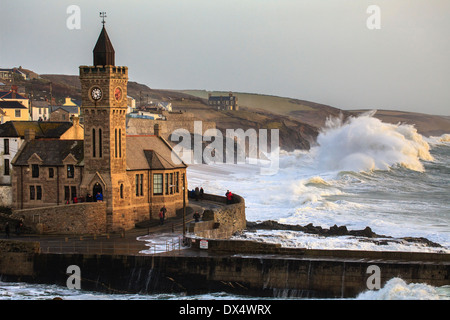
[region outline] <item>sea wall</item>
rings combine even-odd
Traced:
[[[15,210],[10,218],[19,219],[23,219],[25,226],[29,227],[36,233],[80,234],[97,234],[106,232],[107,219],[106,210],[106,202],[86,202],[82,203],[54,206]]]
[[[195,223],[191,223],[189,226],[189,232],[199,237],[213,239],[226,239],[232,236],[236,232],[246,229],[245,200],[241,196],[234,194],[232,204],[227,204],[226,198],[227,197],[209,194],[204,194],[203,199],[223,204],[222,206],[209,210],[205,210],[202,217],[202,221]]]
[[[369,251],[364,259],[341,259],[333,257],[309,257],[305,255],[259,255],[219,254],[121,255],[77,254],[50,254],[36,253],[35,245],[29,244],[25,246],[24,252],[17,252],[18,244],[0,245],[0,276],[3,281],[19,281],[54,284],[65,286],[70,275],[67,268],[74,265],[79,267],[81,279],[81,289],[113,293],[179,293],[194,294],[221,291],[252,296],[287,297],[308,297],[339,298],[354,297],[367,289],[371,274],[369,267],[376,265],[379,269],[381,287],[392,278],[399,277],[408,283],[426,283],[437,287],[449,284],[450,270],[449,255],[442,254],[440,259],[430,259],[424,262],[416,260],[408,261],[371,259]]]

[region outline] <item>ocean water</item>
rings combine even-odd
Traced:
[[[328,228],[334,225],[346,226],[348,230],[363,229],[368,226],[377,234],[388,236],[384,245],[378,245],[356,237],[321,237],[293,231],[271,231],[245,232],[238,238],[280,243],[284,246],[310,248],[333,249],[442,252],[450,253],[450,134],[439,137],[422,137],[413,126],[403,124],[395,125],[384,123],[368,114],[343,123],[340,119],[333,119],[318,137],[318,145],[307,151],[281,152],[278,173],[271,175],[261,175],[260,167],[267,164],[252,165],[248,164],[237,165],[229,164],[195,165],[188,168],[189,189],[202,185],[206,193],[223,194],[229,190],[244,197],[246,202],[246,217],[248,221],[274,220],[285,224],[314,225]],[[401,237],[424,237],[442,246],[438,248],[406,242]]]
[[[229,190],[244,197],[246,202],[246,217],[248,221],[274,220],[284,224],[317,225],[327,228],[334,225],[345,225],[349,230],[363,229],[368,225],[375,233],[391,237],[379,245],[361,238],[348,236],[327,238],[293,231],[270,231],[244,232],[235,238],[278,243],[287,247],[364,250],[435,252],[450,252],[450,134],[437,137],[422,137],[413,126],[402,124],[394,125],[381,122],[368,113],[344,123],[339,119],[330,120],[317,140],[318,144],[307,151],[281,152],[279,160],[279,169],[274,175],[261,175],[261,169],[268,163],[235,165],[229,164],[191,165],[188,169],[189,190],[201,185],[207,193],[223,195]],[[56,296],[69,300],[237,300],[252,298],[219,293],[191,296],[163,294],[159,295],[108,295],[100,293],[69,290],[65,287],[19,283],[5,283],[0,281],[0,300],[50,299]],[[380,290],[363,292],[355,299],[368,300],[450,300],[450,285],[438,288],[421,283],[405,283],[402,279],[392,278]],[[404,241],[401,237],[423,237],[442,245],[438,248]]]

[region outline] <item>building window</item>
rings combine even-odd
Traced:
[[[77,190],[76,186],[71,186],[71,198],[72,200],[77,197]]]
[[[38,178],[39,176],[39,165],[37,164],[32,164],[32,177],[34,178]]]
[[[35,188],[34,186],[30,186],[30,200],[35,200]]]
[[[162,195],[163,193],[163,174],[153,174],[153,194],[156,195]]]
[[[40,186],[30,186],[30,200],[42,200],[42,187]]]
[[[54,176],[54,168],[50,168],[48,169],[49,171],[49,178],[53,178]]]
[[[4,139],[4,153],[5,155],[9,154],[9,139]]]
[[[123,188],[123,184],[121,184],[120,187],[120,198],[123,199],[124,197]]]
[[[175,175],[175,183],[176,193],[179,193],[179,172],[176,172]]]
[[[4,174],[5,176],[9,176],[10,174],[10,166],[9,159],[4,159]]]
[[[74,178],[74,165],[67,165],[67,178]]]
[[[15,116],[16,118],[20,118],[21,116],[21,110],[15,110]]]
[[[68,186],[64,186],[64,198],[67,203],[70,199],[70,187]]]
[[[169,185],[170,190],[170,194],[173,194],[174,193],[173,178],[173,173],[170,173],[169,177],[169,181],[170,187]]]
[[[135,176],[135,192],[136,196],[139,196],[139,176],[137,173]]]
[[[36,200],[41,200],[42,198],[42,187],[40,186],[36,186]]]
[[[136,174],[135,179],[135,186],[136,196],[143,196],[143,174]]]
[[[166,173],[166,181],[164,181],[165,183],[166,194],[169,194],[169,175],[170,174]]]
[[[92,155],[95,159],[96,155],[96,133],[95,129],[92,129]]]

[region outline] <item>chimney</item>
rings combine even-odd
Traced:
[[[158,137],[160,137],[160,126],[157,122],[154,126],[154,134]]]
[[[16,99],[16,95],[18,91],[18,87],[16,85],[12,85],[11,87],[12,95],[12,99]]]
[[[73,127],[74,126],[79,126],[79,117],[74,115],[72,118]]]
[[[233,93],[231,92],[229,92],[229,97],[232,97],[233,95]]]
[[[24,133],[24,137],[25,141],[29,142],[30,141],[35,139],[36,132],[32,129],[26,129]]]

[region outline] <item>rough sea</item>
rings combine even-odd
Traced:
[[[261,169],[268,163],[250,164],[225,164],[193,165],[188,168],[189,189],[202,186],[206,193],[224,195],[227,190],[245,197],[247,220],[257,222],[272,220],[285,224],[312,225],[328,228],[334,225],[346,226],[348,230],[360,230],[368,226],[377,234],[387,236],[381,245],[357,237],[345,236],[329,238],[292,231],[246,231],[235,238],[278,243],[288,247],[332,249],[435,252],[450,253],[450,134],[434,137],[424,137],[412,126],[404,124],[393,125],[382,122],[369,114],[343,122],[339,119],[330,120],[317,139],[317,144],[307,151],[280,152],[278,172],[270,175],[261,175]],[[156,299],[167,300],[193,299],[197,300],[250,299],[219,292],[196,296],[166,295],[107,295],[98,293],[69,290],[63,287],[47,285],[31,285],[23,283],[7,283],[0,280],[0,299],[24,300],[29,299],[47,299],[57,296],[67,299],[82,300],[129,300]],[[363,292],[356,298],[365,300],[450,299],[450,285],[438,288],[423,284],[405,283],[402,279],[392,278],[380,290]],[[422,237],[442,245],[435,247],[403,241],[402,237]]]

